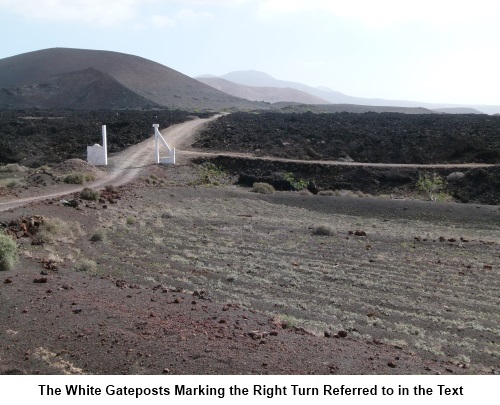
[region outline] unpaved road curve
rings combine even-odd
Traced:
[[[448,168],[465,169],[496,166],[493,164],[474,163],[458,164],[405,164],[383,163],[373,163],[351,162],[338,161],[318,160],[311,160],[289,159],[276,157],[262,156],[256,156],[250,153],[232,152],[208,152],[189,150],[178,151],[180,154],[188,156],[207,157],[219,156],[236,157],[255,160],[288,162],[306,164],[318,164],[330,166],[355,166],[396,168]]]
[[[148,139],[108,158],[108,165],[106,168],[108,175],[101,179],[91,183],[87,183],[85,187],[101,188],[111,184],[118,186],[128,183],[138,176],[145,167],[155,163],[155,151],[154,136]],[[217,119],[221,115],[217,115],[207,119],[196,119],[179,124],[174,125],[161,131],[164,137],[171,147],[177,147],[186,143],[208,122]],[[25,205],[31,202],[39,200],[55,198],[81,191],[84,186],[69,186],[63,185],[59,191],[18,199],[0,202],[0,212],[13,208]]]

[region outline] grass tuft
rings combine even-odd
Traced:
[[[85,199],[83,200],[95,201],[99,200],[100,196],[100,192],[96,190],[86,187],[80,192],[80,198]]]
[[[75,264],[73,268],[75,271],[79,271],[84,272],[95,274],[97,271],[97,263],[94,261],[90,259],[82,259],[75,263]]]
[[[0,271],[5,271],[13,269],[18,260],[17,245],[13,239],[6,235],[0,234]]]
[[[76,173],[71,173],[65,176],[63,180],[65,183],[70,184],[83,184],[85,180],[85,177],[83,173],[75,172]]]
[[[334,234],[334,229],[327,225],[318,225],[320,226],[316,226],[313,230],[313,235],[324,236],[330,236]]]
[[[261,182],[258,182],[254,183],[251,191],[254,192],[264,194],[272,194],[275,192],[275,188],[270,184]]]

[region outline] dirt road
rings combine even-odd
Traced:
[[[144,168],[155,163],[154,155],[154,136],[115,155],[109,157],[107,170],[109,175],[94,182],[85,184],[85,187],[102,188],[110,184],[118,186],[128,183],[138,176]],[[186,144],[206,123],[221,116],[217,115],[207,119],[197,119],[179,124],[174,125],[161,131],[168,143],[173,147]],[[60,197],[81,191],[84,187],[83,185],[75,186],[70,186],[67,185],[58,187],[58,191],[46,193],[40,195],[0,202],[0,212],[13,208],[21,206],[34,201]]]

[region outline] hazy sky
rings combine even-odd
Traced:
[[[279,79],[301,82],[313,86],[325,86],[352,96],[451,103],[500,105],[500,1],[472,0],[143,0],[0,0],[0,58],[45,48],[60,47],[112,50],[141,56],[163,64],[190,76],[208,73],[219,75],[236,70],[261,70]]]

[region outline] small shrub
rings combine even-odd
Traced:
[[[85,177],[83,173],[71,173],[64,177],[63,181],[68,184],[83,184],[85,180]]]
[[[105,240],[105,232],[102,230],[97,230],[91,235],[90,240],[90,241],[95,242],[100,242]]]
[[[85,181],[90,182],[88,181],[93,181],[95,180],[95,176],[92,174],[90,173],[88,173],[84,175]]]
[[[5,271],[10,270],[14,267],[18,260],[17,245],[13,239],[6,235],[0,234],[0,271]]]
[[[447,198],[447,194],[445,192],[445,183],[441,177],[435,173],[431,176],[426,174],[418,176],[420,177],[416,184],[417,189],[423,194],[428,196],[430,200],[435,201],[443,201]]]
[[[313,235],[326,236],[330,236],[334,234],[334,231],[330,226],[326,225],[319,225],[313,229]]]
[[[47,165],[43,165],[41,166],[37,169],[37,173],[38,172],[46,173],[50,171],[50,167]]]
[[[10,189],[15,188],[19,186],[20,186],[20,182],[18,180],[12,179],[14,180],[11,180],[6,183],[6,187]]]
[[[106,191],[112,193],[110,192],[115,192],[116,190],[115,186],[113,185],[106,185],[105,188]]]
[[[96,274],[97,270],[97,264],[95,261],[88,259],[82,259],[75,263],[75,264],[73,268],[75,271],[79,271]]]
[[[284,175],[284,180],[288,181],[293,188],[297,191],[300,191],[306,188],[307,188],[308,183],[306,180],[300,179],[295,179],[294,174],[290,172],[289,172]]]
[[[82,234],[82,232],[79,223],[69,223],[57,218],[51,218],[45,220],[43,224],[39,228],[38,232],[32,237],[32,244],[39,245],[53,242],[59,240],[71,240]]]
[[[205,162],[199,167],[201,168],[200,173],[200,178],[199,183],[206,185],[213,185],[213,182],[222,177],[226,177],[227,173],[222,169],[214,164],[210,162]]]
[[[273,186],[267,183],[259,182],[255,182],[257,183],[254,183],[251,191],[254,192],[264,194],[272,194],[276,191],[275,190]]]
[[[132,225],[136,223],[136,219],[134,217],[130,216],[128,216],[126,220],[126,224],[128,225]]]
[[[281,323],[283,329],[292,329],[297,326],[298,322],[298,319],[290,315],[280,315],[277,317],[277,321]]]
[[[25,172],[29,170],[27,167],[19,165],[20,164],[14,163],[12,164],[8,164],[4,166],[0,166],[0,172],[9,173],[20,173]]]
[[[85,200],[95,201],[99,200],[100,196],[100,195],[99,191],[86,187],[80,192],[80,198],[84,199]]]

